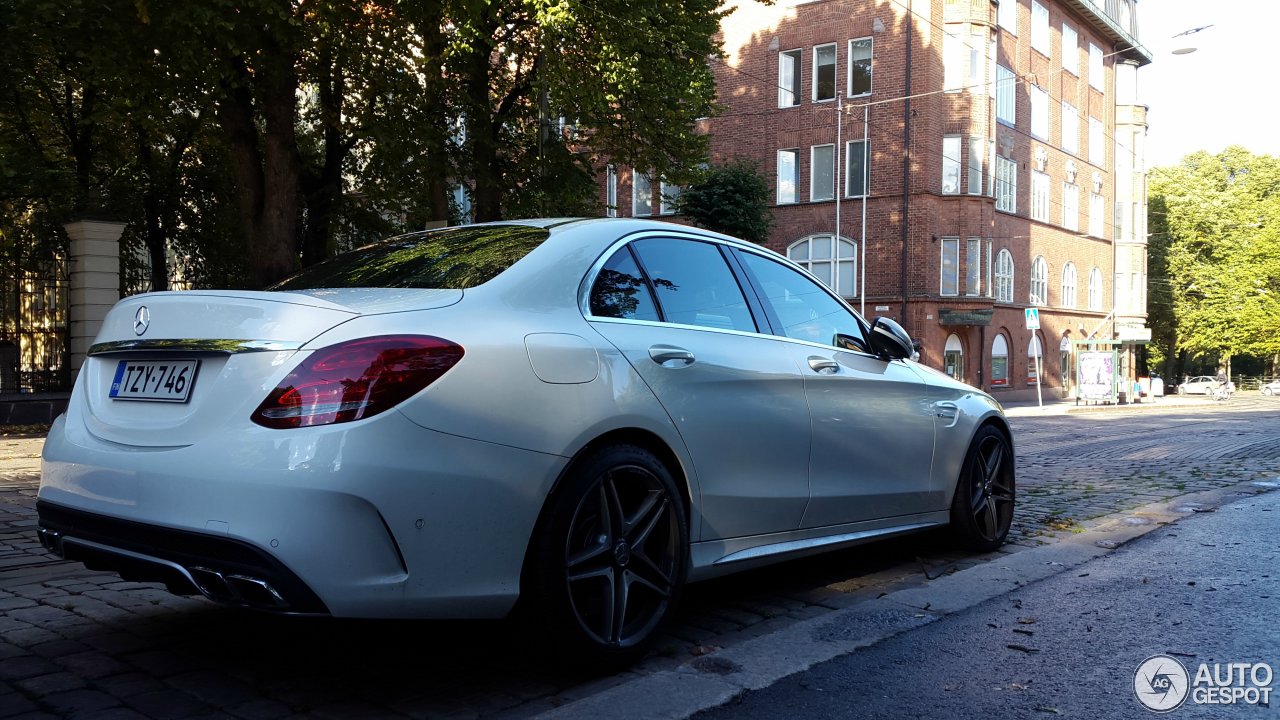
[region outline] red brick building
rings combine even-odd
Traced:
[[[722,114],[705,122],[715,162],[749,157],[773,183],[775,228],[769,246],[806,266],[868,316],[893,316],[923,343],[922,361],[1006,399],[1035,397],[1037,342],[1045,392],[1074,393],[1075,352],[1071,341],[1093,338],[1140,340],[1145,333],[1145,108],[1136,101],[1136,70],[1152,59],[1137,39],[1135,0],[887,0],[781,0],[771,7],[745,1],[721,25],[728,58],[715,63]],[[662,194],[673,190],[628,168],[618,168],[606,182],[604,202],[621,215],[666,214]],[[1038,307],[1041,329],[1034,340],[1023,311]],[[1131,353],[1120,351],[1120,377],[1132,377]]]

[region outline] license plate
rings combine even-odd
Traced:
[[[109,393],[111,399],[184,403],[188,401],[198,372],[199,360],[121,360],[118,364]]]

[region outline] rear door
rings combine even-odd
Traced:
[[[718,244],[679,237],[662,236],[639,239],[614,251],[598,274],[589,293],[589,319],[597,330],[623,354],[665,408],[681,434],[695,466],[701,498],[703,540],[748,536],[797,529],[809,497],[807,477],[810,422],[802,379],[791,353],[774,338],[760,333],[744,293]]]

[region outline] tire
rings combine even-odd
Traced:
[[[1013,453],[1005,435],[993,426],[987,425],[980,429],[973,438],[962,468],[951,507],[951,530],[961,544],[970,549],[982,552],[994,551],[1003,544],[1011,527],[1015,503],[1016,488]]]
[[[525,585],[531,622],[559,663],[594,672],[610,672],[629,665],[643,657],[659,637],[678,602],[687,576],[689,552],[687,518],[682,495],[668,469],[652,452],[629,444],[601,448],[576,462],[548,504],[531,545],[531,555]]]
[[[1264,386],[1262,390],[1262,394],[1266,396],[1271,396],[1273,393],[1272,389],[1268,386]]]

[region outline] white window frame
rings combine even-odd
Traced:
[[[678,185],[668,183],[664,180],[660,180],[659,185],[659,215],[670,215],[675,214],[675,201],[680,195],[683,188]]]
[[[1060,305],[1064,308],[1074,309],[1077,305],[1077,283],[1078,279],[1076,267],[1073,262],[1067,262],[1063,269]]]
[[[1089,235],[1099,238],[1105,238],[1105,221],[1106,217],[1105,210],[1105,198],[1102,194],[1096,193],[1090,193],[1089,221]]]
[[[1079,205],[1080,189],[1078,185],[1068,182],[1063,182],[1062,216],[1062,226],[1066,229],[1075,232],[1079,232],[1079,221],[1080,209]]]
[[[606,217],[618,217],[618,211],[617,185],[618,179],[616,166],[609,163],[606,167],[606,197],[605,201],[606,205],[605,211]]]
[[[1091,271],[1088,286],[1088,309],[1092,311],[1101,311],[1103,308],[1103,298],[1102,275],[1101,271],[1098,267],[1094,267]]]
[[[961,193],[961,160],[962,136],[956,135],[948,135],[943,137],[942,150],[942,164],[941,193],[948,195]]]
[[[996,113],[998,121],[1010,125],[1016,125],[1016,91],[1017,79],[1012,70],[997,63],[996,70]]]
[[[1093,43],[1089,43],[1089,83],[1091,87],[1100,91],[1105,92],[1105,68],[1104,57],[1102,49]]]
[[[1050,57],[1051,51],[1049,12],[1048,8],[1036,0],[1031,1],[1031,47],[1046,57]]]
[[[939,295],[946,297],[958,296],[959,292],[960,266],[959,237],[942,237],[940,241],[940,276]]]
[[[857,263],[858,255],[856,242],[846,237],[837,238],[830,234],[815,234],[799,239],[787,247],[787,257],[813,274],[813,263],[831,263],[833,284],[829,288],[844,298],[857,297]],[[831,243],[828,247],[829,257],[814,258],[813,245],[817,242]],[[841,268],[848,268],[849,288],[841,280]],[[797,252],[804,245],[804,253]]]
[[[778,108],[794,107],[800,105],[800,96],[803,73],[802,66],[803,50],[799,48],[779,52],[778,71]]]
[[[827,102],[834,101],[838,88],[838,48],[836,43],[825,43],[813,46],[813,63],[811,95],[813,102]],[[820,66],[818,58],[819,52],[830,47],[832,54],[831,70],[832,74],[831,98],[819,98],[819,79]]]
[[[1079,113],[1075,106],[1064,100],[1062,104],[1061,117],[1061,147],[1064,151],[1079,156]]]
[[[1048,91],[1034,84],[1029,84],[1029,95],[1031,111],[1031,133],[1034,137],[1048,141],[1050,129],[1049,96]]]
[[[1106,147],[1104,137],[1104,129],[1103,122],[1097,118],[1089,117],[1088,158],[1089,162],[1100,167],[1106,167]]]
[[[1017,162],[997,155],[995,163],[996,167],[995,178],[995,210],[1011,213],[1017,213]]]
[[[1033,261],[1031,267],[1028,302],[1034,306],[1044,306],[1048,304],[1048,264],[1043,256],[1037,256]]]
[[[1029,213],[1032,220],[1043,222],[1050,222],[1050,207],[1051,203],[1050,184],[1050,175],[1033,169],[1031,173],[1030,196],[1030,204]]]
[[[632,178],[632,217],[646,217],[654,215],[653,200],[653,187],[652,178],[647,174],[633,169]],[[641,206],[642,199],[646,208],[642,213]]]
[[[1002,248],[997,255],[994,265],[995,276],[994,281],[994,298],[995,302],[1009,303],[1013,302],[1014,293],[1015,267],[1011,252],[1007,249]]]
[[[835,196],[835,155],[836,151],[834,144],[811,145],[810,180],[809,202],[820,202],[834,200]],[[830,150],[830,162],[823,165],[829,165],[829,175],[831,179],[828,193],[820,197],[817,193],[818,188],[817,177],[819,166],[817,155],[819,150]]]
[[[848,41],[848,52],[849,64],[847,76],[846,93],[847,98],[868,96],[874,92],[874,40],[870,36],[862,38],[855,38]],[[860,63],[865,63],[868,80],[868,88],[862,92],[855,92],[853,84],[854,74],[854,66]],[[855,59],[855,44],[861,44],[865,43],[867,55],[865,59]]]
[[[1013,35],[1017,36],[1017,4],[1016,0],[998,0],[997,19],[997,23],[999,27]]]
[[[870,166],[869,142],[865,140],[854,140],[846,143],[845,154],[844,189],[846,198],[858,198],[866,196],[869,185]],[[860,146],[863,158],[863,173],[854,181],[853,172],[855,168],[854,158],[855,146]],[[862,192],[858,193],[853,192],[854,186],[860,186]]]
[[[1070,25],[1064,22],[1062,26],[1062,68],[1078,78],[1079,74],[1079,41],[1077,31]]]

